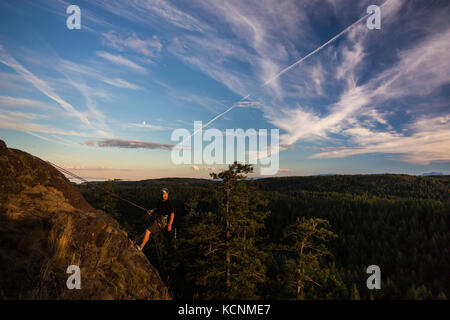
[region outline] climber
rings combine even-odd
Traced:
[[[143,238],[140,245],[136,244],[137,249],[141,251],[145,245],[148,241],[151,233],[161,229],[164,229],[167,225],[167,231],[172,231],[172,225],[174,218],[174,210],[172,205],[168,197],[169,192],[167,188],[163,188],[161,191],[161,198],[158,204],[157,208],[146,211],[150,215],[155,213],[156,217],[154,221],[145,231],[145,232],[141,238]],[[170,219],[167,224],[167,219],[170,214]]]

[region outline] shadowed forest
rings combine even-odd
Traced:
[[[167,187],[170,192],[169,198],[176,210],[172,232],[163,231],[152,234],[144,252],[158,271],[176,299],[448,299],[450,284],[448,273],[450,268],[449,251],[450,176],[426,177],[388,174],[372,175],[347,175],[244,179],[252,170],[251,166],[235,163],[227,170],[214,175],[211,180],[182,178],[153,179],[133,182],[118,181],[98,182],[102,187],[147,208],[156,207],[161,187]],[[152,217],[103,191],[88,184],[79,184],[78,188],[91,205],[106,212],[116,219],[132,239],[138,239],[152,220]],[[366,272],[368,265],[378,265],[381,270],[381,290],[369,290],[365,284],[369,276]]]

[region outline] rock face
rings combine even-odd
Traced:
[[[134,248],[126,233],[120,230],[118,222],[102,211],[93,209],[85,200],[76,188],[55,168],[38,158],[19,150],[7,148],[6,144],[0,140],[0,299],[171,299],[168,289],[161,280],[157,271],[149,262],[143,253]],[[81,289],[68,289],[66,283],[69,276],[66,272],[69,265],[78,265],[81,271]]]

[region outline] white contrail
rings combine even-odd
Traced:
[[[223,112],[212,119],[204,125],[200,127],[200,128],[193,132],[194,133],[185,139],[185,140],[191,137],[204,128],[222,116],[227,113],[236,106],[236,104],[250,97],[250,94],[248,94],[248,95],[235,102],[233,105]],[[184,141],[183,142],[184,144]]]
[[[282,70],[272,78],[268,80],[262,85],[259,87],[264,87],[280,77],[283,74],[301,63],[308,58],[321,50],[328,45],[333,42],[346,33],[353,27],[369,16],[374,13],[368,13],[362,17],[342,31],[322,45],[311,52],[294,63],[290,65]],[[216,116],[204,125],[195,131],[188,137],[183,140],[183,144],[188,139],[189,139],[201,130],[236,107],[237,103],[249,98],[253,94],[249,93],[248,95],[242,98],[234,103],[230,107],[220,114]],[[386,5],[386,4],[392,0],[386,0],[380,7],[380,8]]]
[[[272,78],[265,82],[262,86],[263,87],[269,84],[278,78],[283,74],[302,62],[322,49],[329,44],[333,42],[339,38],[341,36],[350,30],[353,26],[357,24],[368,16],[372,14],[373,13],[369,13],[364,16],[348,27],[331,39],[305,56],[300,59],[294,63],[284,69]]]

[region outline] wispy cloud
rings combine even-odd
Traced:
[[[35,31],[49,42],[32,40],[18,42],[6,33],[1,36],[6,50],[0,45],[0,62],[6,66],[6,72],[0,72],[0,127],[25,132],[52,143],[71,145],[70,135],[84,141],[83,145],[93,147],[101,154],[106,147],[172,150],[173,145],[138,140],[144,131],[171,130],[165,125],[192,127],[191,119],[202,119],[208,125],[228,115],[226,126],[242,126],[275,127],[280,129],[280,151],[289,149],[299,158],[309,156],[314,159],[339,158],[362,154],[422,164],[450,159],[447,146],[449,125],[448,88],[450,81],[450,65],[448,61],[450,26],[448,19],[450,7],[438,2],[426,6],[404,0],[389,0],[382,10],[382,30],[368,30],[363,17],[371,0],[353,1],[350,6],[345,0],[311,1],[268,0],[226,1],[205,0],[184,3],[170,0],[102,0],[81,4],[83,29],[90,33],[74,31],[74,46],[83,44],[84,36],[95,37],[83,53],[69,53],[55,41],[64,32],[65,9],[70,3],[65,0],[56,0],[51,4],[38,0],[28,8],[17,5],[18,11],[36,10],[36,15],[53,16],[64,30]],[[193,176],[199,174],[188,166],[183,169]],[[199,166],[200,173],[205,174],[212,169]],[[128,140],[115,139],[126,131]],[[286,174],[293,172],[291,168],[279,170]],[[205,120],[205,110],[214,114]],[[129,109],[120,108],[124,102]],[[223,130],[223,122],[216,127]],[[87,153],[95,150],[82,148]],[[158,82],[165,90],[155,86]],[[0,5],[12,9],[12,5]]]
[[[70,147],[72,145],[68,143],[56,140],[43,136],[34,132],[25,130],[19,130],[22,131],[33,136],[45,141],[49,142],[53,144],[58,144],[68,146]]]
[[[31,120],[36,119],[36,115],[32,113],[28,114],[24,113],[6,113],[4,112],[0,114],[0,128],[8,129],[25,132],[32,132],[36,133],[37,132],[41,133],[63,135],[67,136],[88,137],[110,137],[106,133],[100,130],[95,129],[89,132],[82,132],[78,130],[66,130],[47,125],[31,122]]]
[[[201,10],[208,13],[214,19],[214,23],[210,23],[211,31],[205,32],[199,35],[180,35],[172,39],[169,50],[187,64],[200,70],[217,81],[224,84],[232,91],[243,96],[256,89],[261,84],[272,78],[279,70],[281,65],[286,64],[289,60],[300,56],[293,43],[307,40],[310,29],[306,12],[293,2],[285,1],[272,1],[268,2],[254,1],[228,1],[224,2],[212,1],[205,1],[199,4]],[[283,94],[283,89],[277,81],[271,81],[267,88],[280,98]],[[233,66],[238,63],[244,66],[237,71]],[[225,37],[220,31],[224,29],[228,31]]]
[[[357,154],[370,153],[384,153],[401,154],[398,159],[412,162],[425,163],[432,161],[450,159],[448,150],[442,139],[448,138],[448,113],[442,116],[434,117],[420,115],[418,119],[410,121],[403,133],[398,125],[396,131],[388,118],[403,111],[397,109],[382,109],[387,104],[391,106],[401,99],[413,97],[426,97],[450,83],[450,67],[447,60],[450,44],[447,40],[450,36],[450,29],[426,34],[410,48],[399,51],[396,62],[390,66],[381,70],[362,84],[359,79],[365,67],[367,28],[361,26],[352,31],[345,42],[338,48],[335,55],[340,63],[335,66],[335,80],[345,80],[344,89],[335,103],[328,105],[325,111],[318,108],[299,106],[295,108],[265,109],[267,121],[287,132],[280,137],[283,144],[292,144],[302,141],[343,143],[350,147],[319,153],[310,157],[315,158],[345,157]],[[428,106],[428,113],[433,111],[431,102]],[[426,122],[428,127],[417,124]],[[332,83],[332,79],[328,78],[327,81]],[[399,10],[397,5],[394,9]]]
[[[183,29],[191,31],[201,32],[209,29],[208,25],[201,22],[192,16],[180,10],[166,0],[155,0],[151,1],[141,0],[132,0],[125,2],[118,0],[102,0],[92,3],[104,9],[105,9],[114,14],[131,21],[146,26],[153,26],[162,23],[171,25]]]
[[[36,100],[23,98],[19,98],[7,96],[0,96],[0,108],[21,108],[40,109],[49,110],[54,109],[54,106],[44,102]]]
[[[122,124],[122,127],[132,129],[142,129],[156,131],[162,131],[174,129],[168,127],[150,124],[145,121],[144,121],[140,123],[128,123]]]
[[[125,80],[119,78],[111,79],[102,78],[101,81],[103,81],[103,82],[111,85],[116,87],[129,89],[136,90],[144,90],[144,88],[137,85],[131,83]]]
[[[155,35],[149,39],[140,39],[134,32],[127,36],[122,36],[118,33],[114,31],[110,31],[102,34],[104,44],[121,52],[126,51],[131,51],[139,53],[147,57],[153,57],[157,53],[162,50],[163,46],[159,38]]]
[[[137,90],[144,90],[144,88],[120,78],[116,78],[108,77],[92,67],[85,65],[62,59],[58,63],[59,70],[66,73],[83,75],[88,77],[108,84],[116,87]],[[101,91],[97,89],[92,93],[98,95],[99,91],[101,94]]]
[[[121,55],[117,55],[106,52],[99,51],[95,53],[99,56],[111,62],[129,68],[133,70],[141,73],[145,73],[147,72],[145,68],[124,57]]]
[[[358,148],[343,148],[336,150],[319,153],[311,156],[311,158],[341,158],[359,154],[376,153],[389,153],[397,155],[398,160],[422,164],[428,164],[432,161],[445,161],[450,159],[450,115],[446,116],[420,119],[409,125],[409,129],[415,132],[409,136],[401,133],[389,132],[378,132],[367,128],[357,127],[345,130],[344,134],[349,136],[352,142],[359,146]]]
[[[57,103],[68,112],[74,116],[80,119],[85,125],[91,126],[91,125],[87,117],[83,114],[75,109],[71,104],[67,102],[63,99],[44,81],[36,76],[28,70],[18,62],[12,57],[8,55],[2,46],[0,44],[0,62],[1,62],[11,68],[19,74],[26,80],[48,97],[53,100]]]

